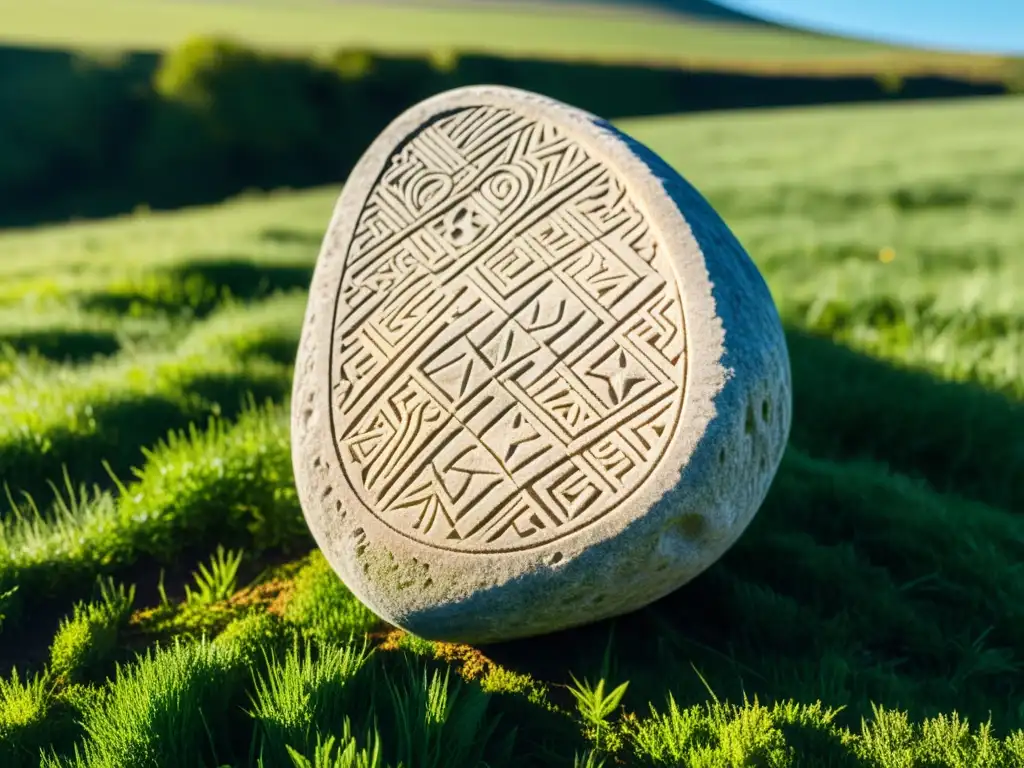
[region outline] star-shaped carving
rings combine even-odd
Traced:
[[[589,372],[589,375],[602,380],[607,384],[610,398],[613,405],[618,405],[626,400],[635,386],[644,382],[645,378],[641,373],[641,369],[630,361],[623,350],[619,349],[617,353],[610,354]]]

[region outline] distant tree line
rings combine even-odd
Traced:
[[[194,38],[164,55],[129,54],[107,57],[13,48],[0,49],[0,226],[124,212],[140,205],[162,208],[217,201],[247,189],[301,187],[342,180],[373,137],[403,109],[434,93],[461,85],[487,83],[510,85],[547,94],[609,118],[705,110],[997,94],[1011,90],[1011,82],[975,82],[935,76],[787,76],[695,71],[676,68],[515,59],[441,52],[423,56],[396,56],[352,49],[317,58],[257,51],[226,39]]]

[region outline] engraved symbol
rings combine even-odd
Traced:
[[[584,291],[606,308],[611,307],[639,282],[638,276],[630,271],[609,249],[605,248],[600,253],[596,244],[584,251],[575,262],[568,266],[567,273],[571,275]]]
[[[557,424],[565,430],[568,435],[575,436],[585,427],[598,420],[597,414],[569,384],[564,377],[553,373],[543,379],[533,394],[536,402],[554,417]]]
[[[383,449],[394,434],[394,430],[382,415],[378,415],[372,423],[369,430],[359,434],[347,441],[346,445],[351,455],[352,462],[362,466],[365,480],[365,474],[369,464]]]
[[[555,508],[562,510],[567,519],[571,520],[581,515],[602,495],[597,483],[576,465],[570,462],[562,466],[561,472],[554,472],[551,479],[552,483],[547,489],[540,489],[542,497],[549,499],[555,503]]]
[[[407,463],[426,433],[441,420],[442,411],[416,388],[408,387],[400,390],[372,419],[367,427],[357,431],[343,441],[347,449],[347,462],[360,468],[364,486],[369,490],[386,491],[400,469]]]
[[[529,179],[524,170],[520,168],[506,168],[493,175],[485,181],[481,188],[481,196],[498,211],[503,211],[521,200],[522,196],[528,191]]]
[[[474,360],[468,357],[466,353],[462,353],[432,370],[424,372],[432,376],[432,380],[442,388],[451,401],[455,401],[465,394],[469,385],[474,369]],[[444,375],[434,377],[434,375],[444,372]]]
[[[418,473],[416,477],[388,509],[386,516],[415,514],[413,527],[442,540],[461,540],[487,519],[487,514],[481,514],[481,507],[489,508],[491,504],[499,504],[510,488],[507,478],[494,457],[483,447],[463,432],[449,441],[438,455],[431,459]]]
[[[621,431],[622,436],[626,438],[626,442],[641,456],[647,457],[662,438],[668,426],[667,420],[672,403],[663,401],[660,405],[655,406],[635,419]]]
[[[604,173],[600,180],[579,202],[578,209],[583,213],[593,222],[599,226],[602,232],[607,232],[629,218],[629,211],[626,204],[625,190],[616,178],[610,173]]]
[[[536,225],[527,233],[537,244],[539,252],[552,264],[574,255],[590,241],[596,233],[588,230],[580,231],[579,222],[570,220],[565,211],[556,211]]]
[[[440,500],[434,490],[433,483],[427,482],[420,486],[413,488],[400,501],[393,505],[392,511],[399,512],[412,511],[415,515],[415,521],[411,526],[417,530],[421,530],[425,533],[432,529],[439,511],[447,516]]]
[[[429,280],[424,278],[411,283],[407,290],[402,291],[383,309],[382,316],[374,324],[384,340],[393,345],[397,344],[411,331],[432,315],[444,301],[444,297],[438,294]]]
[[[501,481],[494,478],[500,473],[484,469],[479,469],[474,466],[471,459],[464,461],[467,456],[471,456],[481,449],[471,445],[460,452],[438,472],[437,465],[434,465],[434,472],[454,503],[462,499],[475,480],[482,480],[477,485],[481,486],[480,496]],[[445,478],[454,477],[452,485],[445,483]],[[493,478],[487,481],[483,478]]]
[[[513,418],[512,427],[514,431],[507,450],[504,457],[504,461],[508,463],[519,448],[523,445],[539,439],[538,433],[529,426],[519,413]]]
[[[519,360],[538,348],[537,342],[527,333],[513,323],[509,323],[504,326],[488,341],[481,347],[480,351],[492,368],[498,368],[506,365],[510,362]]]
[[[539,511],[525,499],[519,497],[512,512],[502,525],[498,526],[487,536],[486,541],[492,543],[513,532],[516,539],[527,539],[542,530],[549,528],[550,520],[546,522]]]
[[[379,362],[372,346],[367,346],[358,340],[352,344],[348,346],[346,358],[342,360],[338,379],[335,384],[334,388],[339,398],[338,403],[343,402],[354,386],[372,374]]]
[[[606,472],[607,476],[621,484],[624,477],[638,465],[623,447],[616,443],[613,439],[609,438],[596,446],[593,450],[593,454],[599,466]]]
[[[554,309],[554,316],[547,320],[541,320],[542,307],[541,302],[538,300],[532,304],[528,322],[523,326],[529,331],[538,331],[557,326],[562,319],[565,313],[566,302],[563,300],[558,301],[557,305]]]
[[[618,405],[626,400],[635,386],[645,381],[645,377],[637,374],[636,370],[627,359],[625,352],[620,349],[617,354],[611,353],[604,358],[588,375],[606,381],[610,398],[613,405]]]
[[[684,346],[682,330],[682,319],[677,300],[662,293],[640,311],[637,327],[628,335],[639,346],[641,342],[657,352],[660,356],[673,366],[680,361]]]
[[[481,213],[466,205],[461,205],[445,215],[435,227],[435,231],[442,237],[454,246],[460,248],[469,246],[481,236],[486,226],[486,221]]]
[[[478,272],[498,293],[503,298],[507,298],[546,271],[546,265],[532,256],[523,243],[513,242],[509,247],[495,251],[493,256],[484,259],[478,266]]]
[[[444,200],[450,192],[453,186],[452,178],[442,173],[433,172],[424,174],[418,178],[408,188],[409,195],[407,201],[411,209],[420,212]]]

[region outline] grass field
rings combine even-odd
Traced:
[[[655,12],[635,10],[629,4],[586,12],[536,0],[517,10],[510,3],[435,2],[429,3],[304,0],[285,4],[277,0],[81,0],[0,0],[0,43],[72,48],[90,47],[161,51],[197,34],[225,34],[257,47],[292,50],[334,50],[342,46],[363,46],[377,50],[418,53],[443,50],[545,58],[657,63],[730,70],[770,72],[871,73],[934,72],[983,77],[1004,71],[1005,62],[998,57],[916,51],[862,41],[805,34],[781,28],[699,23]]]
[[[1024,766],[1024,142],[1024,98],[987,101],[670,117],[622,123],[701,188],[740,237],[766,276],[786,324],[795,384],[793,438],[768,500],[736,547],[700,578],[645,610],[579,630],[482,648],[424,642],[381,625],[335,579],[304,529],[291,479],[287,397],[308,279],[338,189],[257,196],[206,209],[0,234],[0,476],[12,489],[0,531],[0,764],[64,766],[416,766],[876,766],[880,768]]]

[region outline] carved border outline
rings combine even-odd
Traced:
[[[618,510],[621,504],[629,501],[661,466],[668,454],[686,406],[690,363],[689,359],[690,339],[680,273],[675,264],[669,259],[680,303],[681,329],[685,359],[672,424],[658,457],[620,503],[574,525],[571,521],[560,528],[557,534],[540,540],[513,547],[447,547],[411,534],[395,526],[368,506],[349,479],[340,453],[337,427],[335,423],[335,408],[331,398],[334,369],[338,311],[352,244],[350,236],[338,276],[331,313],[331,331],[328,343],[328,381],[325,395],[332,443],[339,470],[351,493],[374,519],[404,538],[430,549],[464,555],[483,555],[522,552],[548,546],[570,535],[585,529]],[[397,155],[423,131],[432,125],[467,110],[497,106],[485,103],[469,103],[436,112],[407,134],[392,147],[372,184],[368,185],[357,215],[352,222],[352,235],[356,231],[370,197],[390,168],[390,160]],[[614,174],[627,189],[630,200],[635,198],[622,178],[621,171],[603,158],[600,163],[605,170]],[[558,127],[574,139],[580,140],[566,123],[558,123]],[[657,242],[664,248],[658,229],[652,226]],[[507,105],[502,108],[514,111],[514,107]]]

